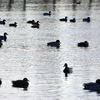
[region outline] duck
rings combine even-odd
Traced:
[[[6,22],[5,18],[3,21],[0,21],[0,24],[5,25],[5,20]]]
[[[65,74],[70,73],[72,72],[72,68],[69,68],[67,63],[65,63],[63,67],[65,67],[63,71]]]
[[[22,79],[24,80],[20,80],[12,81],[12,83],[13,85],[11,86],[16,87],[23,88],[27,88],[29,84],[28,81],[30,81],[26,78]]]
[[[83,83],[84,89],[93,90],[98,90],[99,89],[100,91],[100,79],[97,79],[96,82]]]
[[[84,22],[90,22],[90,17],[86,17],[88,18],[84,18],[83,21]]]
[[[15,22],[8,25],[11,27],[16,27],[17,25],[17,23]]]
[[[78,47],[88,47],[89,45],[90,44],[86,41],[78,43]]]
[[[0,47],[2,47],[3,43],[2,44],[2,40],[0,40]]]
[[[76,19],[74,18],[69,20],[71,21],[69,22],[76,22]]]
[[[60,40],[55,40],[57,41],[49,42],[48,41],[47,46],[55,47],[59,48],[60,44]]]
[[[31,24],[35,22],[34,20],[31,20],[27,21],[27,23]]]
[[[51,11],[48,12],[50,13],[43,13],[44,16],[50,16],[51,15]]]
[[[7,39],[6,35],[8,35],[5,31],[4,36],[0,36],[0,40],[2,40],[6,41]]]
[[[59,19],[61,21],[65,21],[66,22],[67,21],[67,17]]]

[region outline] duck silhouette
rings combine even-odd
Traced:
[[[8,25],[11,27],[16,27],[17,25],[17,23],[15,22]]]
[[[90,22],[90,17],[86,17],[88,18],[84,18],[83,21],[84,22]]]
[[[68,73],[72,73],[72,68],[69,68],[67,63],[65,63],[64,66],[65,67],[63,71],[63,73],[64,71],[66,78]]]
[[[48,41],[47,46],[55,47],[59,48],[60,46],[60,40],[55,40],[57,41],[49,42]]]
[[[0,79],[0,86],[2,84],[1,77]]]
[[[59,19],[60,21],[64,21],[67,22],[67,17]]]
[[[24,80],[20,80],[12,81],[12,83],[13,85],[11,86],[16,87],[23,88],[27,88],[29,84],[28,81],[30,81],[26,78],[22,79]]]
[[[1,25],[5,25],[6,24],[5,21],[7,20],[3,19],[5,20],[1,21],[0,22]]]
[[[69,22],[71,22],[75,23],[76,21],[76,19],[74,18],[69,20],[71,21]]]
[[[96,82],[83,83],[84,89],[91,90],[100,90],[100,79],[97,79]]]
[[[0,40],[2,40],[6,41],[7,39],[6,35],[8,35],[5,31],[4,36],[0,36]]]
[[[86,41],[78,43],[78,47],[88,47],[89,45],[90,44]]]
[[[34,20],[30,20],[26,22],[29,24],[31,24],[35,22]]]
[[[44,16],[50,16],[51,15],[51,11],[48,12],[50,13],[43,13]]]

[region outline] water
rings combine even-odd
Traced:
[[[24,3],[24,0],[0,0],[0,16],[1,20],[6,18],[6,25],[0,25],[0,35],[3,35],[4,32],[6,32],[10,35],[7,36],[7,42],[3,42],[3,46],[0,49],[0,75],[3,83],[0,88],[0,98],[3,100],[32,100],[90,100],[97,100],[100,98],[100,94],[96,92],[91,92],[87,90],[83,90],[83,83],[91,82],[95,82],[95,80],[100,78],[100,66],[99,68],[100,62],[100,44],[99,46],[100,41],[99,36],[100,38],[100,23],[99,25],[100,19],[100,4],[99,0],[82,0],[82,3],[79,5],[73,4],[74,0],[53,0],[55,1],[47,0],[26,0],[26,3]],[[11,81],[13,80],[22,79],[26,77],[30,80],[28,89],[26,91],[22,89],[18,88],[13,88]],[[58,39],[61,41],[61,45],[59,49],[54,48],[50,47],[47,47],[47,42],[54,41]],[[27,21],[33,19],[36,21],[40,21],[40,29],[35,29],[31,28],[31,25],[26,23]],[[63,68],[64,63],[68,63],[68,66],[73,68],[73,72],[66,77],[63,72],[64,66]],[[81,48],[77,47],[77,43],[86,40],[90,43],[88,48]],[[91,17],[91,22],[89,23],[82,22],[82,19],[89,16]],[[64,17],[68,15],[68,22],[60,22],[59,19]],[[9,24],[17,21],[18,25],[16,28],[12,27],[9,27]],[[53,12],[51,16],[43,16],[43,13],[49,11]],[[76,18],[76,23],[70,23],[69,20],[74,17]]]

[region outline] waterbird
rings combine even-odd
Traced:
[[[69,68],[67,63],[65,63],[63,67],[65,67],[63,71],[65,74],[70,73],[72,72],[72,68]]]
[[[69,20],[71,21],[69,22],[76,22],[76,19],[74,18]]]
[[[78,47],[88,47],[89,45],[90,44],[86,41],[78,43]]]
[[[5,25],[5,20],[6,22],[5,18],[3,21],[0,21],[0,24]]]
[[[83,83],[84,89],[93,90],[100,90],[100,79],[97,79],[96,82]]]
[[[59,48],[60,44],[60,40],[55,40],[57,41],[49,42],[48,41],[47,46],[55,47]]]
[[[27,21],[27,23],[31,24],[35,22],[34,20],[31,20]]]
[[[84,22],[90,22],[90,17],[86,17],[88,18],[84,18],[83,21]]]
[[[12,83],[13,85],[11,86],[16,87],[23,88],[27,88],[29,84],[28,81],[30,81],[26,78],[22,79],[24,80],[20,80],[12,81]]]
[[[51,15],[51,11],[48,12],[50,13],[43,13],[44,16],[50,16]]]
[[[67,21],[67,17],[59,19],[61,21],[65,21],[66,22]]]
[[[8,35],[5,31],[4,36],[0,36],[0,40],[2,40],[6,41],[7,39],[6,35]]]
[[[16,27],[17,25],[17,23],[15,22],[8,25],[11,27]]]

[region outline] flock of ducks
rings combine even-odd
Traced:
[[[20,80],[12,81],[12,86],[14,87],[27,88],[29,85],[28,81],[30,81],[26,78],[22,79],[24,80]],[[98,88],[96,89],[100,88],[100,79],[97,79],[95,83],[92,82],[88,83],[84,83],[83,85],[85,89],[94,89]],[[60,40],[56,40],[56,41],[49,42],[48,41],[47,46],[55,47],[59,48],[60,46],[60,42],[61,44]],[[31,20],[27,21],[28,24],[32,24],[32,26],[30,27],[35,28],[39,28],[40,24],[39,26],[39,21],[35,22],[34,20]],[[65,67],[63,71],[63,73],[64,71],[66,78],[68,73],[72,73],[72,68],[69,68],[67,63],[65,63],[64,66]],[[82,42],[81,42],[76,45],[79,47],[88,47],[89,45],[90,44],[86,41]],[[4,36],[0,36],[0,48],[2,45],[2,40],[6,41],[7,39],[6,35],[8,35],[5,31]],[[8,25],[11,27],[16,27],[17,25],[17,23],[15,22]],[[88,18],[84,18],[83,21],[84,22],[90,22],[90,17],[86,17]],[[59,21],[63,21],[67,22],[68,18],[67,20],[68,17],[63,18],[59,19]],[[50,13],[43,13],[44,16],[51,16],[51,11],[48,12]],[[5,25],[5,21],[7,20],[2,20],[1,22],[0,20],[0,24],[1,24]],[[69,22],[76,22],[76,19],[74,18],[69,20],[71,21]],[[2,82],[0,79],[0,84],[1,86]]]

